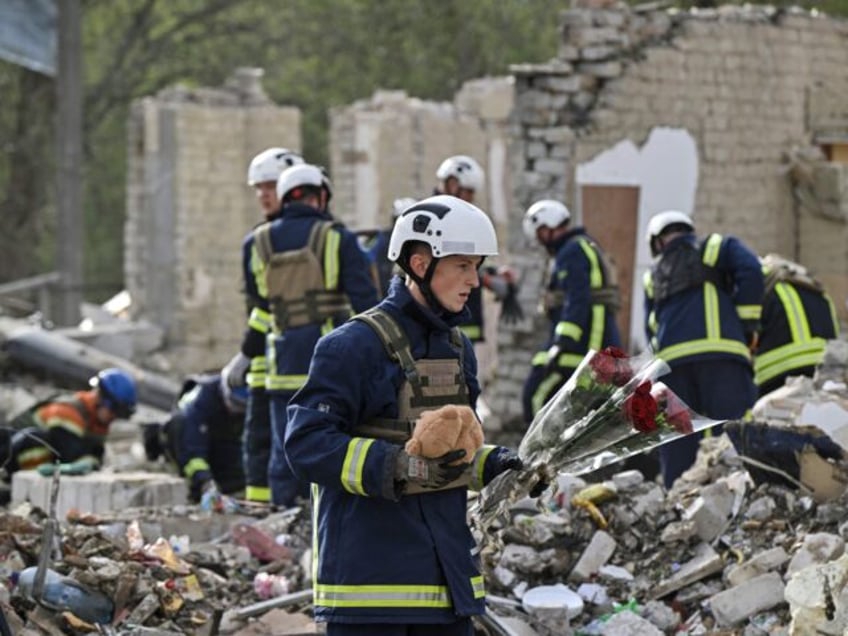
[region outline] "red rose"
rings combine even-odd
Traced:
[[[618,347],[612,346],[608,346],[601,351],[601,353],[612,358],[625,359],[628,357],[626,353]]]
[[[606,384],[612,384],[616,386],[622,386],[628,382],[632,377],[632,371],[630,365],[628,356],[620,349],[616,347],[607,347],[594,355],[590,361],[590,365],[598,382]]]
[[[654,398],[651,394],[651,381],[645,381],[636,388],[633,394],[629,395],[623,403],[624,413],[627,418],[635,429],[644,433],[650,433],[657,430],[657,424],[656,420],[657,410],[657,404]]]
[[[693,432],[691,417],[689,410],[685,403],[675,394],[668,390],[664,395],[665,399],[664,411],[668,424],[681,434],[688,434]]]

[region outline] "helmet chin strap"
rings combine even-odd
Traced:
[[[438,300],[432,290],[431,283],[439,259],[434,257],[431,260],[423,277],[420,277],[413,272],[407,261],[407,266],[403,268],[404,270],[418,286],[428,304],[429,308],[437,314],[450,312]]]

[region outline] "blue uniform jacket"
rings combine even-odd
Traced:
[[[708,237],[703,253],[703,261],[710,264],[729,281],[727,289],[710,282],[684,290],[656,305],[653,300],[652,275],[648,272],[645,281],[646,332],[654,353],[672,366],[700,360],[718,360],[735,359],[749,364],[751,359],[747,344],[748,333],[758,330],[764,289],[762,270],[757,255],[735,237],[713,234]],[[666,247],[665,252],[673,248],[676,242],[684,240],[696,246],[700,243],[694,234],[690,233],[677,238]]]
[[[466,521],[467,490],[461,488],[396,498],[393,473],[399,447],[386,441],[355,436],[353,427],[379,417],[395,418],[398,414],[397,395],[404,378],[401,368],[389,358],[377,334],[367,324],[352,320],[318,341],[306,384],[289,402],[285,451],[293,470],[300,478],[314,483],[313,500],[318,559],[315,574],[315,614],[319,619],[347,623],[444,623],[484,611],[484,592],[481,574],[472,552],[475,546]],[[449,329],[467,319],[467,310],[441,318],[417,304],[398,276],[391,283],[389,295],[378,305],[393,316],[407,333],[414,358],[457,358],[458,353],[450,344]],[[464,375],[472,408],[480,392],[472,344],[464,337]],[[493,457],[507,449],[489,447],[482,463],[482,483],[494,477]]]
[[[199,377],[196,386],[181,398],[178,407],[183,417],[177,447],[177,461],[181,471],[190,476],[186,471],[210,470],[209,461],[214,454],[216,443],[223,441],[232,444],[239,444],[243,430],[244,414],[233,414],[228,410],[220,389],[220,374]]]
[[[268,390],[297,390],[304,381],[315,344],[326,328],[324,324],[308,324],[303,326],[288,329],[282,334],[272,333],[268,343]],[[378,301],[377,292],[369,268],[366,256],[360,248],[356,236],[342,225],[336,224],[333,229],[339,236],[338,251],[333,260],[337,268],[338,289],[347,295],[355,312],[360,312],[375,305]],[[332,220],[329,215],[301,203],[292,203],[283,207],[281,216],[272,222],[270,236],[274,252],[291,251],[305,246],[314,223]],[[255,298],[257,307],[270,315],[271,310],[267,299],[256,276],[249,276],[246,286],[247,293]],[[255,257],[251,256],[252,267],[255,271]],[[340,318],[334,326],[344,321]]]
[[[577,227],[564,235],[551,247],[556,251],[548,285],[548,291],[561,291],[564,295],[564,301],[560,308],[549,313],[550,325],[549,338],[544,350],[556,343],[560,344],[563,353],[562,366],[576,367],[589,349],[599,350],[607,346],[620,346],[620,337],[614,313],[602,305],[592,303],[591,290],[600,288],[608,284],[608,276],[590,242],[595,243],[582,227]]]

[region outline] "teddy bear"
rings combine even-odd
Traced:
[[[453,405],[446,405],[435,410],[423,411],[416,423],[412,436],[406,443],[405,450],[410,455],[432,458],[437,458],[453,450],[461,448],[466,451],[465,457],[453,462],[454,464],[471,462],[478,448],[482,446],[484,438],[482,427],[473,410],[469,406]]]

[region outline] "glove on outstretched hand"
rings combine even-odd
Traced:
[[[232,388],[242,387],[246,385],[246,375],[249,368],[251,360],[240,351],[225,365],[221,372],[221,382],[226,384]]]
[[[495,463],[493,468],[495,472],[495,476],[507,471],[508,470],[520,470],[524,468],[524,462],[516,452],[511,450],[506,450],[492,457]],[[536,498],[542,494],[548,487],[547,481],[541,478],[533,487],[528,494],[529,497]]]
[[[515,283],[509,282],[507,292],[501,303],[501,309],[500,320],[506,324],[514,324],[524,319],[524,315],[523,310],[517,296],[518,288]]]
[[[417,456],[411,456],[402,449],[398,454],[395,467],[395,477],[396,481],[407,483],[415,483],[424,488],[433,489],[441,488],[459,477],[470,466],[469,462],[452,465],[455,461],[463,458],[467,452],[463,449],[455,449],[437,458],[430,459]]]

